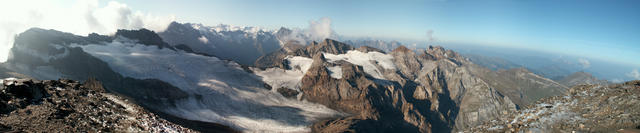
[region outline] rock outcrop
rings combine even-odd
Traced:
[[[632,81],[620,84],[614,84],[609,86],[603,85],[577,85],[572,88],[562,96],[558,96],[541,99],[534,104],[516,112],[511,112],[496,119],[485,123],[474,128],[467,129],[468,132],[576,132],[614,132],[621,129],[628,131],[638,131],[640,126],[640,81]]]
[[[191,130],[167,121],[131,102],[114,94],[107,93],[100,82],[94,79],[90,79],[83,83],[70,80],[47,80],[41,81],[30,79],[3,79],[0,88],[0,132],[48,132],[52,131],[65,132],[179,132],[196,132]]]

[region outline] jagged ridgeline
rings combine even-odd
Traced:
[[[112,36],[92,34],[85,37],[57,31],[33,28],[17,36],[8,61],[2,64],[3,76],[22,76],[45,80],[64,78],[83,81],[92,77],[102,81],[107,91],[122,95],[166,119],[182,126],[200,131],[291,132],[391,132],[395,131],[414,132],[445,132],[460,131],[478,126],[527,106],[544,97],[561,95],[569,89],[566,85],[578,84],[573,80],[565,80],[562,84],[535,74],[523,68],[496,71],[474,64],[454,51],[435,46],[420,50],[401,46],[389,51],[365,46],[357,47],[331,39],[306,43],[299,41],[283,41],[279,37],[287,35],[286,28],[275,32],[217,30],[213,27],[202,28],[198,25],[173,23],[168,30],[159,35],[150,30],[120,30]],[[249,51],[239,52],[237,48]],[[241,53],[252,53],[245,56]]]
[[[410,50],[402,45],[388,53],[378,49],[365,46],[357,48],[331,39],[327,39],[321,42],[313,42],[304,46],[292,44],[285,44],[283,48],[273,53],[263,56],[256,61],[254,72],[273,88],[286,93],[282,95],[298,94],[297,98],[319,103],[334,109],[352,114],[346,117],[318,122],[312,126],[312,130],[322,132],[353,131],[376,132],[381,131],[446,132],[465,129],[513,111],[534,101],[538,98],[555,95],[565,91],[566,87],[551,80],[536,75],[525,70],[509,72],[498,72],[476,65],[454,52],[438,46],[432,46],[425,50]],[[510,75],[525,75],[514,77],[503,77]],[[285,79],[281,75],[287,75]]]

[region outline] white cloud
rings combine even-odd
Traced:
[[[583,66],[583,68],[589,68],[590,66],[590,61],[586,59],[582,58],[578,59],[579,64]]]
[[[433,36],[434,32],[434,31],[430,29],[430,30],[427,31],[427,37],[429,42],[432,43],[436,40]]]
[[[324,39],[328,38],[337,39],[337,34],[332,30],[331,25],[332,22],[330,18],[326,17],[323,17],[316,21],[313,20],[309,21],[309,27],[308,27],[304,29],[291,29],[291,34],[284,36],[280,38],[282,42],[280,43],[285,43],[288,41],[295,41],[299,42],[303,44],[307,44],[311,41],[321,41]]]
[[[0,62],[6,61],[8,53],[13,44],[13,40],[16,35],[32,27],[38,27],[48,29],[54,29],[79,35],[86,35],[93,32],[101,34],[111,34],[120,29],[134,29],[145,28],[159,32],[165,30],[169,23],[176,18],[172,16],[155,16],[138,11],[134,11],[125,4],[113,1],[103,6],[99,5],[97,0],[79,0],[68,3],[57,1],[21,0],[19,1],[0,1],[0,31]]]
[[[208,39],[204,36],[202,36],[198,38],[198,40],[205,44],[209,43],[208,42]]]
[[[310,39],[315,40],[320,40],[331,37],[333,33],[333,31],[331,27],[331,19],[327,17],[322,17],[324,18],[321,18],[317,21],[313,21],[313,20],[309,22],[309,27],[306,32],[306,34]]]
[[[640,80],[640,71],[639,73],[638,69],[636,69],[632,70],[630,73],[627,73],[627,76],[632,78],[636,80]]]

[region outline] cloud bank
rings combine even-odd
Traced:
[[[58,1],[20,0],[18,1],[0,1],[0,31],[0,62],[6,61],[10,48],[13,46],[14,36],[32,27],[38,27],[48,29],[54,29],[79,35],[86,35],[93,32],[101,34],[112,34],[119,29],[133,29],[146,28],[157,32],[165,30],[169,23],[174,21],[176,17],[170,16],[155,16],[138,11],[134,11],[125,4],[113,1],[109,1],[107,5],[99,5],[97,0],[82,0],[72,1],[71,4]]]

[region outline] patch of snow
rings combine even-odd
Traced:
[[[304,75],[311,66],[313,60],[310,58],[298,56],[289,56],[285,58],[289,63],[289,68],[293,68],[290,70],[286,70],[279,68],[268,68],[264,70],[257,69],[255,68],[251,68],[254,73],[260,77],[261,77],[263,81],[271,86],[273,91],[275,91],[279,88],[283,87],[295,90],[299,90],[301,84],[301,80]]]
[[[124,107],[126,111],[133,114],[137,113],[137,109],[136,111],[133,106],[127,103],[113,95],[105,93],[101,93],[106,97],[111,101]]]
[[[327,67],[328,71],[329,69],[330,75],[332,78],[341,79],[342,77],[342,67],[340,66],[335,66],[331,67]]]
[[[125,76],[140,79],[154,78],[167,82],[190,94],[190,98],[180,99],[173,99],[176,107],[168,107],[163,111],[187,119],[218,123],[230,126],[234,128],[248,132],[310,132],[309,125],[317,120],[344,115],[344,114],[318,104],[286,98],[275,92],[263,88],[263,82],[256,76],[243,70],[237,63],[221,60],[217,58],[166,49],[159,49],[154,46],[146,46],[116,39],[112,43],[104,45],[91,45],[78,46],[88,53],[106,62],[115,71]],[[307,63],[296,61],[305,61],[304,59],[291,57],[292,64],[308,69]],[[297,70],[303,72],[307,70]],[[277,74],[277,72],[270,73]]]
[[[304,73],[306,73],[309,68],[311,67],[313,60],[310,58],[299,56],[292,56],[294,57],[288,56],[290,57],[285,58],[289,63],[289,67],[294,69],[299,68],[301,68],[298,70],[300,70]]]
[[[384,69],[388,69],[395,70],[396,68],[393,62],[393,56],[385,54],[378,52],[370,52],[364,53],[356,50],[352,50],[344,54],[335,55],[335,54],[324,53],[325,58],[330,62],[334,62],[342,60],[349,62],[356,65],[362,66],[365,72],[375,78],[380,79],[385,79],[383,75],[383,70],[379,70],[377,66],[381,66]]]

